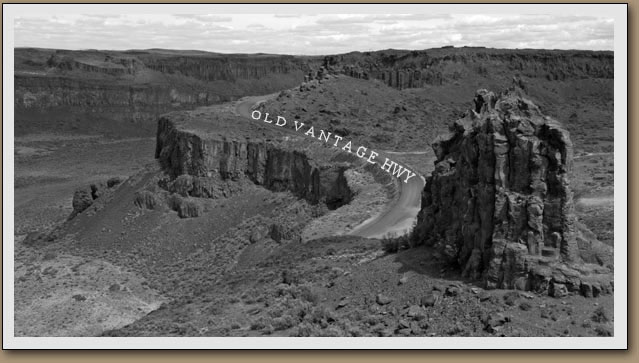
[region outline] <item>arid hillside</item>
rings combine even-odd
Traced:
[[[187,336],[610,336],[614,320],[610,258],[613,244],[613,101],[612,52],[507,50],[447,47],[420,51],[385,51],[313,57],[255,54],[220,54],[196,51],[142,50],[125,51],[16,49],[15,102],[16,327],[18,335]],[[394,207],[402,191],[399,183],[374,164],[299,132],[248,118],[253,99],[261,99],[258,111],[311,125],[390,156],[426,178],[417,226],[412,236],[365,238],[348,233]],[[496,107],[500,93],[511,86],[515,90]],[[476,96],[490,94],[478,89],[491,89],[495,94],[478,103]],[[512,124],[512,129],[495,131],[489,127]]]

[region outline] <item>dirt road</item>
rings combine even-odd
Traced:
[[[421,193],[425,185],[423,177],[416,175],[416,177],[410,178],[407,184],[402,181],[398,182],[400,195],[384,212],[365,221],[354,229],[348,234],[370,238],[380,238],[386,235],[391,234],[398,236],[408,233],[412,227],[421,206]],[[251,117],[252,107],[258,103],[269,99],[276,95],[260,96],[248,97],[238,103],[236,110],[238,114],[254,122]],[[284,132],[297,134],[294,130],[273,126]],[[377,164],[380,165],[380,160],[385,160],[385,152],[381,152],[377,159]],[[397,151],[392,154],[402,154]],[[390,154],[388,158],[393,159]]]

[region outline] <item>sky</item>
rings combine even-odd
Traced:
[[[53,15],[17,15],[14,22],[15,47],[31,47],[73,49],[111,49],[115,50],[159,48],[174,49],[193,49],[224,53],[265,53],[318,55],[387,49],[426,49],[449,45],[458,46],[479,46],[502,48],[613,50],[614,22],[612,18],[587,15],[529,14],[516,15],[510,14],[280,14],[110,14],[106,15],[57,14]]]

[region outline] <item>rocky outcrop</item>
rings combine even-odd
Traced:
[[[79,188],[74,191],[72,202],[73,211],[69,217],[71,219],[91,206],[95,200],[103,196],[112,192],[114,187],[115,187],[122,183],[122,179],[118,177],[109,178],[106,182],[95,183],[88,186]]]
[[[206,197],[215,198],[221,194],[225,196],[225,189],[220,189],[228,181],[236,181],[245,178],[272,191],[289,191],[313,203],[323,202],[332,210],[349,202],[352,197],[352,192],[348,187],[344,173],[350,166],[346,163],[336,163],[325,165],[316,162],[303,152],[287,148],[283,145],[260,139],[224,136],[195,130],[186,124],[177,124],[173,118],[180,116],[175,114],[164,115],[159,121],[155,155],[166,174],[172,179],[167,184],[169,190],[196,197]]]
[[[482,89],[477,92],[472,109],[452,125],[450,133],[437,138],[433,145],[437,157],[435,170],[428,179],[422,195],[422,205],[414,235],[416,242],[431,245],[447,260],[459,264],[464,276],[483,280],[488,288],[511,288],[541,290],[556,295],[565,287],[567,291],[590,291],[593,283],[602,291],[610,291],[612,250],[599,242],[576,220],[569,178],[572,166],[573,148],[568,132],[555,120],[543,115],[537,107],[517,90],[512,89],[497,95]]]
[[[493,80],[503,77],[507,80],[514,75],[551,80],[558,80],[592,78],[614,78],[614,58],[612,52],[572,51],[548,50],[506,50],[465,47],[459,48],[447,47],[417,51],[388,50],[362,53],[355,52],[333,57],[332,67],[337,71],[355,78],[380,80],[391,87],[400,89],[442,85],[480,76],[488,76]]]

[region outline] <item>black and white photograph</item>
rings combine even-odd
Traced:
[[[472,349],[618,349],[627,347],[627,4],[41,4],[3,4],[3,348],[187,348]]]

